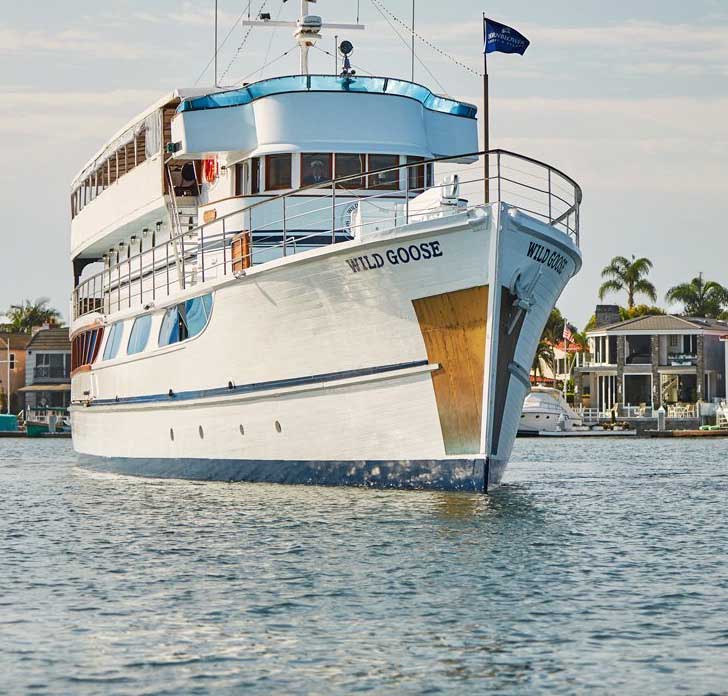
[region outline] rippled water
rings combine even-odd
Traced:
[[[728,693],[728,441],[519,440],[504,486],[492,496],[147,480],[92,473],[76,467],[69,441],[0,440],[0,692],[141,694],[162,693],[323,693],[474,693],[488,690],[506,693]]]

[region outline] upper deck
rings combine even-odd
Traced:
[[[180,206],[195,219],[200,206],[238,196],[279,195],[282,190],[293,190],[306,183],[297,158],[308,152],[320,160],[333,159],[327,179],[335,175],[336,155],[360,158],[363,170],[391,164],[389,160],[372,166],[366,159],[374,155],[390,156],[392,165],[413,157],[426,159],[477,151],[476,107],[435,95],[422,85],[389,78],[339,77],[328,75],[299,75],[265,80],[232,90],[174,90],[135,118],[98,151],[74,179],[71,198],[72,226],[71,250],[73,259],[97,260],[111,248],[160,225],[170,234],[175,227],[173,218]],[[268,160],[269,155],[290,156],[289,173],[271,182],[270,173],[281,163]],[[201,160],[214,158],[215,175],[209,179],[202,174]],[[254,168],[261,181],[242,182],[245,172],[249,181]],[[194,161],[194,169],[184,176],[185,162]]]

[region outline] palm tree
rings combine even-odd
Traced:
[[[601,276],[607,279],[599,288],[599,297],[602,301],[605,295],[611,292],[627,291],[627,307],[630,311],[635,305],[635,295],[642,294],[655,302],[657,297],[656,290],[653,284],[646,279],[653,264],[648,258],[643,257],[636,259],[633,254],[631,261],[622,256],[615,256],[608,265],[602,271]]]
[[[703,274],[701,273],[689,282],[677,285],[669,289],[666,294],[666,300],[671,303],[680,301],[684,306],[684,314],[688,316],[717,318],[722,314],[724,306],[728,305],[728,289],[714,281],[707,281],[703,279]]]
[[[29,333],[33,327],[40,326],[44,324],[55,325],[61,324],[60,317],[60,313],[55,309],[48,306],[50,299],[43,297],[36,299],[34,303],[27,299],[20,304],[11,306],[6,313],[8,319],[13,330],[18,333]]]

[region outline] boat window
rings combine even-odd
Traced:
[[[408,166],[409,190],[421,191],[432,186],[434,178],[433,173],[433,166],[431,163],[418,166],[410,166],[424,161],[423,157],[407,156],[407,162]]]
[[[399,189],[399,169],[394,169],[387,172],[382,172],[378,174],[368,177],[368,188],[380,190],[395,190]],[[393,155],[369,154],[368,159],[368,171],[399,166],[399,155]]]
[[[301,155],[301,186],[311,185],[316,183],[330,181],[332,177],[332,155],[323,153],[307,153]]]
[[[166,311],[161,325],[158,343],[160,347],[180,342],[198,335],[205,327],[210,317],[212,309],[212,295],[208,293],[204,296],[193,298],[170,308]]]
[[[240,196],[245,193],[246,185],[245,178],[246,162],[240,162],[235,164],[234,170],[235,184],[234,191],[236,196]]]
[[[266,155],[266,165],[265,169],[266,177],[266,190],[278,190],[291,188],[292,181],[291,170],[291,162],[292,158],[290,154]]]
[[[364,165],[365,155],[359,154],[336,154],[335,159],[335,172],[336,178],[339,178],[358,174],[364,171]],[[341,188],[352,189],[358,189],[363,188],[363,179],[359,177],[338,184]]]
[[[123,322],[116,322],[111,326],[104,350],[103,355],[103,360],[112,360],[117,356],[120,346],[123,333]]]
[[[137,318],[134,322],[127,347],[127,354],[130,355],[142,352],[145,348],[148,341],[151,325],[151,315],[147,314]]]
[[[260,159],[256,157],[250,160],[250,194],[258,194],[260,191]]]
[[[75,370],[83,366],[93,363],[96,359],[103,335],[103,328],[96,328],[87,331],[83,331],[74,337],[71,347],[71,370]],[[51,359],[57,356],[51,355]]]

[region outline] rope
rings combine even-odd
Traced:
[[[277,32],[277,26],[271,33],[263,63],[263,66],[267,63],[272,45],[274,39]],[[280,17],[280,15],[287,0],[282,0],[281,4],[276,15],[276,22]],[[265,67],[261,67],[259,72],[260,74]]]
[[[389,19],[382,9],[379,8],[372,0],[372,2],[381,15],[389,25],[393,31],[400,39],[408,50],[410,50],[410,46],[407,41],[399,32]],[[425,64],[416,54],[415,56],[417,61],[437,84],[445,96],[449,96],[446,89]],[[408,30],[411,34],[411,30]]]
[[[218,79],[220,82],[225,77],[243,49],[254,27],[251,24],[244,33],[242,40],[225,69]],[[269,0],[264,0],[259,8],[257,17],[259,16],[267,4]],[[240,21],[246,10],[244,10],[236,21],[230,34]],[[250,18],[250,7],[252,0],[249,0],[247,8],[248,16]]]
[[[442,56],[446,58],[463,69],[479,77],[484,77],[484,74],[472,68],[440,48],[430,41],[416,32],[402,20],[390,11],[378,0],[370,0],[373,5],[382,12],[386,13],[393,20],[405,28],[410,35],[413,35],[424,44]]]
[[[245,82],[252,76],[268,67],[289,54],[294,50],[298,48],[298,43],[280,55],[259,68],[257,68],[252,72],[245,76],[236,80],[236,84]]]
[[[217,48],[217,53],[219,53],[244,15],[246,10],[244,9],[233,24],[223,40]],[[198,84],[200,80],[213,62],[215,57],[213,56],[208,62],[203,70],[195,81],[194,86]],[[249,0],[247,8],[248,14],[249,15],[251,0]]]
[[[361,65],[357,64],[351,63],[352,67],[353,67],[369,76],[373,76],[375,74],[363,68]],[[323,53],[331,57],[335,57],[335,54],[325,49],[323,49],[316,45],[314,45],[313,48],[318,51]]]

